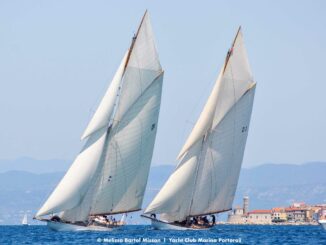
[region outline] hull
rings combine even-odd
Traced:
[[[111,227],[107,227],[94,225],[84,226],[80,225],[72,224],[67,223],[50,221],[46,221],[47,223],[48,228],[55,231],[112,231],[112,229],[116,229],[120,227],[120,226]]]
[[[326,231],[326,220],[320,220],[318,221],[321,226],[322,226],[325,231]]]
[[[188,230],[205,230],[209,229],[213,227],[213,225],[204,227],[205,226],[193,226],[189,227],[180,225],[181,224],[170,223],[160,220],[150,217],[144,215],[140,215],[143,217],[151,220],[151,224],[154,229],[159,230],[183,230],[181,231]]]
[[[151,222],[152,227],[157,230],[191,230],[193,229],[189,228],[181,226],[175,225],[158,220],[156,220],[152,219]]]

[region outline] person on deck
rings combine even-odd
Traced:
[[[212,224],[214,225],[216,221],[215,215],[211,215],[212,219]]]
[[[153,213],[151,214],[151,218],[152,218],[156,219],[156,215],[157,214]]]
[[[209,222],[206,216],[204,216],[203,215],[202,220],[204,224],[208,224]]]

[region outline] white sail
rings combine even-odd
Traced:
[[[142,94],[151,84],[162,72],[162,68],[160,64],[158,56],[155,45],[154,38],[150,22],[148,13],[146,12],[143,18],[135,40],[130,55],[125,71],[123,82],[123,86],[121,90],[119,105],[116,112],[115,119],[116,123],[118,123],[129,109]]]
[[[106,131],[109,124],[110,117],[113,112],[114,106],[121,80],[127,57],[127,53],[123,59],[110,85],[97,110],[84,133],[82,138],[90,136],[84,148],[78,156],[62,180],[51,195],[47,201],[39,211],[36,216],[39,216],[57,212],[75,207],[84,197],[93,176],[97,168],[103,148],[104,140],[106,136]]]
[[[22,221],[22,225],[28,225],[28,221],[27,214],[24,214]]]
[[[124,76],[120,99],[114,121],[111,137],[110,137],[105,159],[103,163],[102,178],[98,188],[98,193],[92,207],[91,214],[112,213],[121,213],[140,209],[142,202],[147,181],[153,150],[156,133],[161,97],[163,77],[163,72],[159,62],[158,57],[150,24],[148,14],[145,14],[137,35]]]
[[[245,50],[240,29],[228,54],[225,64],[219,76],[208,100],[193,130],[188,138],[179,155],[180,161],[177,168],[145,211],[145,213],[156,213],[161,214],[161,218],[167,221],[183,220],[187,217],[220,212],[230,209],[232,204],[241,166],[249,125],[253,102],[255,88]]]
[[[152,156],[156,133],[161,97],[163,74],[161,74],[129,110],[121,121],[112,129],[106,144],[105,144],[99,168],[82,203],[71,210],[67,210],[60,215],[65,220],[75,221],[86,220],[88,215],[121,213],[139,210],[141,207],[148,176],[150,164]]]
[[[73,222],[78,221],[86,221],[89,215],[95,213],[107,213],[128,212],[140,209],[146,185],[152,156],[156,133],[161,97],[163,73],[159,62],[147,11],[146,12],[129,51],[125,56],[110,86],[88,126],[83,136],[88,138],[86,145],[52,194],[39,211],[36,217],[53,213],[59,213],[62,219]]]
[[[217,213],[231,209],[237,185],[247,137],[255,90],[255,86],[247,91],[229,111],[221,121],[212,131],[204,141],[202,148],[202,154],[200,157],[199,166],[193,195],[192,204],[188,215],[195,216],[203,214]]]
[[[107,133],[107,129],[103,128],[90,136],[81,152],[79,154],[65,175],[58,185],[47,200],[43,205],[36,215],[36,217],[59,212],[72,208],[80,204],[84,196],[88,189],[91,182],[93,176],[98,166]]]
[[[179,165],[174,172],[169,178],[162,188],[158,194],[146,209],[144,213],[154,213],[165,214],[163,219],[166,221],[181,220],[188,216],[189,209],[191,200],[191,195],[194,183],[195,174],[197,166],[198,158],[198,152],[200,152],[201,146],[201,142],[197,142],[187,153],[186,156],[184,156]]]
[[[86,138],[87,137],[91,134],[100,129],[108,126],[110,119],[111,118],[117,97],[121,81],[123,75],[126,62],[129,51],[130,50],[128,50],[125,55],[108,89],[96,111],[94,115],[88,125],[82,137],[82,139]]]

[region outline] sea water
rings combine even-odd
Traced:
[[[264,225],[219,225],[210,230],[184,231],[164,231],[154,230],[149,226],[127,226],[111,232],[57,232],[49,230],[46,226],[0,226],[0,245],[7,244],[103,244],[283,244],[303,244],[308,245],[321,244],[326,245],[326,232],[319,226],[284,226],[276,225],[272,226]]]

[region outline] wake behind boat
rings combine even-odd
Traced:
[[[228,52],[223,66],[206,104],[200,116],[178,157],[179,162],[175,170],[154,199],[145,210],[143,217],[150,219],[153,227],[157,229],[174,229],[178,230],[199,229],[208,229],[215,225],[215,214],[231,210],[232,205],[239,177],[250,121],[256,84],[253,79],[243,41],[240,27]]]
[[[109,230],[123,226],[125,222],[124,218],[118,220],[107,216],[138,211],[141,209],[152,157],[156,134],[160,107],[163,78],[163,71],[158,58],[148,14],[146,10],[137,32],[133,38],[131,45],[124,57],[107,91],[93,117],[89,123],[82,137],[87,140],[83,148],[63,178],[35,216],[35,218],[48,223],[49,228],[59,231],[99,230]]]

